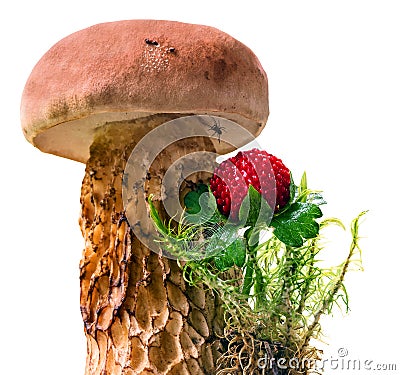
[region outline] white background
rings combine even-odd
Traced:
[[[78,225],[80,185],[84,170],[83,165],[39,152],[24,140],[19,123],[19,103],[24,84],[33,66],[52,45],[68,34],[96,23],[123,19],[146,18],[177,20],[214,26],[230,34],[249,46],[259,58],[269,77],[271,114],[267,126],[259,140],[267,150],[282,158],[298,179],[306,169],[311,187],[324,190],[329,203],[326,214],[340,217],[347,223],[361,210],[370,209],[361,231],[365,272],[349,274],[347,285],[351,300],[351,312],[346,316],[340,312],[324,320],[327,359],[336,355],[338,348],[346,348],[352,359],[368,359],[384,363],[397,363],[400,374],[399,336],[399,265],[400,259],[398,178],[400,109],[400,60],[399,51],[400,29],[398,2],[394,1],[202,1],[65,1],[15,1],[2,5],[0,26],[2,131],[0,142],[1,181],[0,336],[0,374],[55,374],[83,374],[86,348],[79,308],[78,265],[83,245]],[[328,369],[327,374],[349,374],[354,372]]]

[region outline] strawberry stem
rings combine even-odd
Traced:
[[[259,294],[262,290],[262,275],[257,263],[257,257],[256,250],[259,244],[259,234],[257,233],[253,235],[253,231],[254,227],[249,227],[246,231],[244,235],[245,242],[248,255],[248,259],[246,263],[246,268],[245,275],[243,281],[242,294],[247,297],[251,296],[250,295],[251,289],[254,284],[254,288],[256,296],[257,301]],[[250,237],[252,245],[249,245]],[[256,300],[256,307],[258,304]]]
[[[249,297],[250,293],[252,287],[254,282],[253,278],[254,268],[253,255],[249,254],[249,256],[248,260],[246,264],[246,270],[243,282],[242,294],[247,297]]]

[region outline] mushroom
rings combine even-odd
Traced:
[[[152,193],[160,208],[162,199],[169,192],[161,189],[165,172],[181,158],[202,151],[223,153],[245,144],[260,133],[268,118],[268,91],[266,75],[256,57],[249,48],[225,33],[211,27],[168,21],[146,20],[131,20],[99,24],[69,35],[53,46],[34,67],[23,92],[21,107],[21,122],[26,139],[42,151],[87,164],[82,186],[80,227],[86,243],[80,265],[81,308],[88,345],[86,374],[189,374],[215,373],[215,363],[218,356],[218,334],[223,328],[223,316],[216,297],[200,286],[195,288],[187,284],[176,261],[149,249],[138,237],[122,199],[124,169],[133,150],[148,134],[174,119],[182,121],[189,115],[213,115],[214,122],[206,123],[204,134],[196,133],[167,145],[143,173],[146,177],[139,189],[147,196]],[[221,138],[222,128],[215,118],[236,124],[251,136],[234,136],[241,132],[229,127],[230,136],[236,139],[234,145]],[[128,210],[136,211],[140,218],[148,217],[145,203],[133,202]],[[207,172],[201,171],[192,178],[207,178]],[[183,121],[182,126],[188,129],[192,123]],[[208,118],[199,116],[204,123]]]

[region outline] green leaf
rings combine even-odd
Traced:
[[[306,172],[304,172],[301,179],[300,184],[297,188],[297,194],[295,194],[295,199],[289,202],[293,203],[293,201],[304,203],[312,203],[319,206],[320,205],[326,204],[326,202],[322,196],[321,192],[310,190],[309,187],[308,189]],[[291,199],[292,197],[292,192],[291,194]],[[291,185],[292,187],[292,182]]]
[[[310,203],[312,203],[319,206],[327,203],[323,197],[321,193],[317,192],[310,192],[307,198],[307,202]]]
[[[200,210],[201,208],[199,202],[199,195],[197,191],[190,191],[190,192],[186,194],[184,198],[184,202],[186,210],[189,214],[197,214]]]
[[[202,222],[206,224],[212,224],[226,222],[226,217],[222,215],[219,211],[217,207],[217,203],[215,198],[211,191],[206,192],[208,193],[203,193],[200,197],[199,202],[202,210],[201,215]]]
[[[186,194],[184,198],[184,202],[186,209],[186,211],[190,214],[197,214],[201,209],[199,202],[200,195],[198,191],[197,190],[195,191],[191,191]]]
[[[243,239],[238,238],[233,242],[223,251],[214,258],[214,262],[217,269],[221,271],[226,270],[230,268],[234,265],[241,267],[245,264],[246,256],[246,247]]]
[[[255,226],[257,223],[260,224],[264,223],[268,225],[270,221],[273,214],[272,210],[269,206],[267,202],[257,190],[251,185],[250,185],[248,189],[248,193],[244,199],[239,210],[239,222],[244,226]]]
[[[224,216],[218,211],[216,202],[215,198],[209,189],[207,185],[203,184],[199,184],[195,190],[188,192],[184,198],[184,202],[186,210],[186,215],[185,217],[189,222],[198,224],[201,223],[217,223],[222,222],[226,220]]]
[[[197,185],[196,190],[188,192],[185,196],[184,198],[184,202],[186,209],[189,214],[195,214],[199,213],[201,209],[200,200],[200,196],[204,193],[210,192],[209,191],[208,186],[204,184],[201,184]]]
[[[319,224],[314,220],[323,216],[319,207],[315,204],[310,203],[296,202],[290,206],[287,210],[273,219],[270,225],[275,228],[274,230],[274,235],[280,240],[287,245],[295,247],[299,247],[303,245],[305,239],[315,238],[319,232]]]
[[[151,217],[156,228],[160,233],[166,236],[168,236],[169,231],[168,230],[168,229],[164,223],[161,219],[157,210],[154,205],[152,201],[152,196],[149,196],[148,201],[149,206],[150,210],[150,217]]]
[[[307,179],[306,172],[304,172],[301,179],[300,184],[298,187],[298,193],[296,201],[299,202],[306,203],[307,201],[308,196],[311,191],[308,189],[307,184]]]
[[[307,188],[307,179],[306,172],[303,172],[303,173],[300,183],[299,189],[300,193],[306,190],[307,190],[308,186]]]

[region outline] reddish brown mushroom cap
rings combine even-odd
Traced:
[[[22,127],[27,140],[43,151],[79,161],[86,162],[95,130],[106,123],[128,120],[158,114],[172,113],[187,114],[210,114],[227,118],[244,126],[255,136],[259,134],[268,119],[268,87],[266,75],[257,58],[249,48],[230,36],[212,27],[168,21],[146,20],[131,20],[99,24],[77,32],[63,39],[51,48],[35,66],[27,82],[22,96],[21,111]]]

